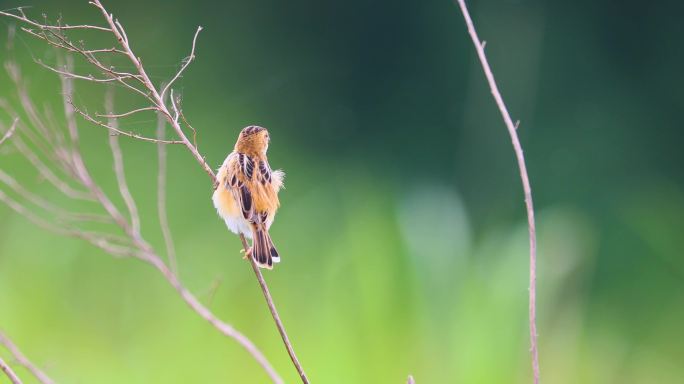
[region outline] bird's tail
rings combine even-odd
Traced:
[[[272,241],[267,229],[262,225],[253,225],[253,237],[252,256],[258,265],[263,268],[272,269],[274,263],[280,262],[280,257]]]

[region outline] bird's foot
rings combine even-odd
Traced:
[[[252,247],[250,247],[245,253],[244,249],[240,250],[240,253],[244,253],[243,259],[247,260],[247,259],[251,257],[252,253]]]

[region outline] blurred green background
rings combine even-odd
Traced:
[[[528,242],[522,191],[510,140],[490,94],[458,8],[450,1],[384,2],[348,1],[114,1],[103,3],[125,26],[134,48],[157,83],[169,79],[187,54],[196,26],[203,25],[195,61],[178,84],[187,117],[198,130],[198,146],[213,167],[221,164],[242,127],[256,123],[271,130],[270,163],[288,172],[281,209],[271,232],[284,261],[265,274],[301,362],[314,383],[402,383],[412,373],[419,383],[531,383],[527,318]],[[683,125],[684,3],[677,1],[646,2],[574,1],[487,1],[471,1],[471,11],[512,117],[521,120],[519,132],[526,153],[538,217],[538,320],[542,377],[544,383],[684,383],[684,176]],[[35,361],[61,383],[265,383],[268,378],[246,352],[191,312],[156,271],[136,260],[117,260],[84,243],[41,230],[3,205],[0,209],[0,327]],[[169,147],[169,214],[183,281],[215,313],[254,340],[288,383],[298,381],[248,265],[241,258],[239,241],[216,216],[210,200],[211,186],[205,173],[182,147]],[[122,138],[130,185],[142,211],[144,236],[163,251],[155,202],[156,147]],[[58,82],[53,74],[32,63],[31,57],[54,63],[54,51],[26,35],[19,35],[14,50],[37,101],[61,110]],[[1,1],[0,10],[28,4],[30,16],[102,24],[100,16],[86,1]],[[112,196],[116,195],[105,131],[81,121],[89,168]],[[0,167],[52,201],[71,206],[6,144],[0,151]],[[78,83],[77,103],[98,107],[103,90]],[[155,117],[141,115],[121,122],[126,129],[154,133]],[[17,102],[5,73],[0,76],[0,97]],[[118,88],[117,102],[121,110],[137,101]],[[11,20],[0,18],[3,48]],[[86,35],[87,42],[106,41],[96,34]],[[30,383],[27,372],[16,369]]]

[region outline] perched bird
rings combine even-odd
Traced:
[[[231,231],[237,234],[241,233],[252,240],[252,246],[247,252],[246,257],[253,257],[260,267],[270,269],[280,261],[280,257],[272,241],[268,231],[273,221],[279,205],[278,193],[283,184],[284,173],[280,170],[272,171],[268,163],[266,155],[270,139],[268,131],[264,127],[248,126],[241,131],[233,151],[229,154],[218,171],[217,177],[218,183],[212,197],[213,203],[218,213]]]

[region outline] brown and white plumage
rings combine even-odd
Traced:
[[[283,184],[284,173],[280,170],[272,171],[269,165],[266,154],[270,139],[267,129],[256,126],[249,126],[242,130],[233,151],[228,156],[217,173],[218,184],[213,194],[212,199],[219,215],[223,219],[230,230],[237,234],[241,233],[252,240],[252,247],[249,252],[259,266],[271,269],[273,264],[280,261],[279,255],[270,237],[268,230],[273,222],[279,204],[278,193]]]

